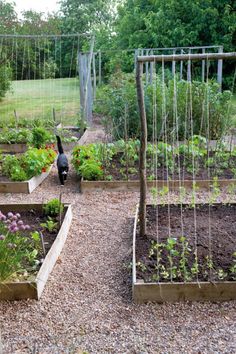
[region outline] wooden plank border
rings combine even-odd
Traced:
[[[46,256],[42,265],[36,277],[35,281],[15,282],[4,283],[0,283],[0,300],[12,300],[29,299],[27,298],[39,300],[47,282],[49,276],[59,256],[66,241],[72,220],[72,209],[70,204],[64,204],[65,206],[66,212],[60,229],[55,240]],[[19,205],[16,204],[0,205],[0,210],[4,212],[10,209],[16,212],[20,212],[23,210],[38,209],[38,210],[42,209],[43,204],[23,204]]]
[[[170,302],[193,301],[220,301],[218,302],[236,300],[236,281],[227,281],[223,282],[221,281],[212,283],[208,282],[190,282],[186,283],[182,282],[170,283],[172,282],[164,283],[146,283],[141,279],[137,279],[136,274],[136,241],[139,207],[137,206],[134,222],[133,235],[133,246],[132,269],[132,291],[133,301],[138,304],[150,302],[155,302],[159,303]]]
[[[23,153],[27,151],[28,150],[28,146],[27,143],[15,143],[11,144],[0,144],[0,151],[4,152],[5,153],[15,153],[13,154]],[[75,146],[79,145],[83,145],[83,142],[86,137],[88,133],[85,132],[88,130],[85,130],[85,131],[78,141],[74,141],[66,143],[63,143],[63,147],[64,151],[71,151]],[[85,134],[85,138],[84,136]]]
[[[81,178],[80,185],[80,189],[81,193],[86,192],[97,191],[101,191],[105,190],[108,191],[140,191],[140,183],[138,180],[128,181],[87,181]],[[168,182],[165,180],[157,180],[152,181],[147,181],[147,187],[149,190],[156,187],[160,189],[164,187],[169,187],[170,191],[178,191],[180,187],[180,183],[179,180],[171,180]],[[209,190],[213,184],[214,180],[196,180],[195,187],[201,189],[205,190]],[[217,181],[220,188],[225,187],[236,185],[236,179],[223,179]],[[185,180],[181,182],[181,187],[188,189],[193,189],[193,180]]]
[[[23,193],[28,194],[32,193],[34,189],[35,189],[47,178],[51,171],[53,165],[51,165],[48,171],[43,173],[38,176],[32,177],[30,180],[21,182],[11,181],[4,182],[0,182],[0,193]]]

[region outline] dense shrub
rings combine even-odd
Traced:
[[[173,79],[169,80],[163,84],[162,79],[158,76],[155,84],[145,86],[145,104],[147,116],[148,134],[150,140],[152,136],[153,124],[153,102],[156,102],[157,108],[157,134],[160,138],[164,133],[164,115],[166,118],[166,130],[168,137],[176,137],[178,130],[179,139],[188,138],[192,133],[208,137],[208,129],[209,131],[209,138],[213,139],[218,138],[227,130],[231,123],[230,100],[232,95],[230,91],[226,91],[220,92],[218,84],[213,81],[206,83],[195,81],[191,84],[183,80],[176,80],[176,86]],[[125,121],[126,123],[128,137],[138,137],[140,130],[140,122],[137,100],[136,85],[134,75],[132,74],[117,73],[111,80],[109,84],[100,88],[97,97],[97,101],[96,112],[105,115],[112,124],[113,135],[116,139],[125,138]],[[177,117],[174,107],[175,87],[176,87]]]
[[[0,99],[4,97],[6,93],[10,88],[11,86],[11,81],[12,73],[11,68],[5,65],[1,65],[3,66],[0,66]]]

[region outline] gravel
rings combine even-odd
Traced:
[[[236,302],[220,303],[192,303],[136,305],[132,303],[131,290],[131,276],[127,268],[131,258],[133,216],[138,199],[138,193],[106,192],[79,194],[75,175],[72,171],[65,187],[59,186],[56,168],[54,167],[49,177],[30,195],[20,195],[0,194],[0,203],[20,203],[45,201],[58,196],[63,190],[63,202],[70,202],[73,206],[73,221],[65,247],[50,277],[40,301],[31,300],[0,303],[0,326],[4,354],[22,353],[112,353],[116,354],[173,353],[236,353]],[[204,200],[204,195],[199,193],[199,200]],[[173,193],[171,200],[176,200],[177,196]]]

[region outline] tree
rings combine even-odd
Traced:
[[[2,36],[0,39],[0,99],[5,96],[6,92],[10,89],[11,85],[12,71],[10,65],[9,59],[7,53],[7,41]],[[14,33],[15,30],[18,24],[17,16],[14,10],[14,6],[10,3],[4,0],[0,0],[0,33],[3,34]]]
[[[118,7],[117,34],[117,42],[119,46],[121,45],[130,48],[147,47],[145,48],[160,47],[164,47],[216,45],[224,45],[226,51],[235,49],[236,23],[236,5],[234,1],[230,0],[200,0],[196,1],[182,0],[126,0],[123,6]]]
[[[122,48],[158,48],[188,46],[201,46],[224,45],[224,51],[234,51],[236,46],[236,2],[233,0],[200,0],[196,1],[182,0],[126,0],[118,9],[118,18],[116,22],[117,43],[117,47]],[[227,62],[224,67],[224,83],[226,87],[231,87],[232,83],[232,76],[235,67],[234,63]],[[212,70],[216,71],[216,68]]]
[[[84,34],[88,37],[80,37],[80,48],[84,50],[88,50],[90,41],[90,35],[94,34],[96,37],[96,47],[99,49],[106,47],[106,48],[110,48],[110,44],[112,39],[112,26],[114,15],[114,4],[117,2],[114,0],[61,0],[62,26],[62,33],[73,33]]]
[[[1,34],[5,34],[14,33],[16,28],[18,24],[18,20],[17,15],[14,9],[14,5],[4,0],[0,0],[0,32]]]

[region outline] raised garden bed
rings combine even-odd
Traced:
[[[139,191],[140,187],[140,183],[139,180],[121,181],[87,181],[82,178],[79,183],[79,188],[81,193],[85,192],[106,190],[109,191]],[[170,191],[178,191],[182,188],[191,189],[193,188],[193,181],[187,180],[181,181],[181,186],[178,180],[172,180],[168,181],[164,180],[155,180],[151,181],[147,181],[147,186],[150,191],[153,188],[162,189],[168,187]],[[214,184],[214,180],[196,180],[194,183],[194,187],[199,189],[210,190]],[[236,179],[224,179],[216,181],[220,188],[225,187],[236,186]]]
[[[179,190],[180,187],[189,189],[194,187],[209,190],[214,185],[220,187],[230,186],[236,184],[236,150],[227,151],[222,148],[215,151],[207,151],[206,147],[200,147],[196,145],[181,144],[178,148],[164,143],[160,143],[157,145],[148,144],[147,155],[147,165],[146,169],[147,183],[148,188],[158,187],[159,188],[167,187],[171,190]],[[112,144],[95,144],[81,147],[79,146],[73,150],[73,164],[80,177],[80,188],[81,192],[89,191],[110,190],[132,190],[136,191],[140,189],[139,180],[139,141],[130,141],[125,149],[125,142],[119,141]]]
[[[138,207],[136,213],[133,234],[133,255],[132,270],[133,298],[136,303],[155,302],[202,301],[227,301],[236,299],[236,269],[235,264],[236,238],[235,234],[236,212],[236,204],[214,204],[210,206],[211,214],[210,235],[209,239],[209,204],[196,204],[196,230],[194,224],[194,210],[192,206],[182,204],[184,238],[180,239],[182,235],[181,218],[181,204],[169,205],[147,206],[147,237],[139,237]],[[198,268],[196,268],[194,253],[195,241],[197,245]],[[211,240],[211,253],[209,249],[209,240]],[[170,232],[168,226],[170,219]],[[183,245],[185,249],[183,254]]]
[[[81,144],[80,141],[82,139],[83,135],[81,136],[78,130],[78,128],[74,127],[68,127],[66,130],[65,135],[62,139],[64,152],[65,151],[71,151],[77,144]],[[5,153],[23,153],[28,150],[28,145],[26,142],[18,143],[10,142],[12,143],[0,143],[0,151],[4,152]],[[71,141],[66,141],[73,137],[78,139],[79,140]],[[59,129],[64,129],[60,126],[56,127]],[[59,134],[60,136],[60,131]]]
[[[25,153],[12,155],[13,154],[1,154],[0,159],[0,192],[9,193],[30,193],[47,177],[50,172],[56,157],[56,153],[51,146],[44,149],[30,148]]]
[[[15,181],[10,181],[6,180],[2,181],[0,178],[0,193],[24,193],[29,194],[33,192],[48,176],[51,172],[52,166],[51,166],[48,171],[44,172],[37,176],[33,177],[30,179],[26,181],[19,182]]]
[[[71,205],[64,204],[64,211],[62,216],[61,225],[57,234],[53,235],[44,233],[45,247],[46,251],[46,255],[41,265],[36,273],[32,277],[31,275],[32,280],[24,280],[12,281],[0,283],[0,300],[16,300],[32,298],[33,299],[39,299],[41,296],[49,276],[58,258],[65,243],[68,234],[72,219],[72,212]],[[24,216],[31,227],[37,229],[42,221],[44,221],[43,214],[43,204],[24,204],[20,205],[16,204],[11,204],[7,205],[0,205],[1,212],[5,214],[10,211],[14,213],[20,213],[23,220]]]

